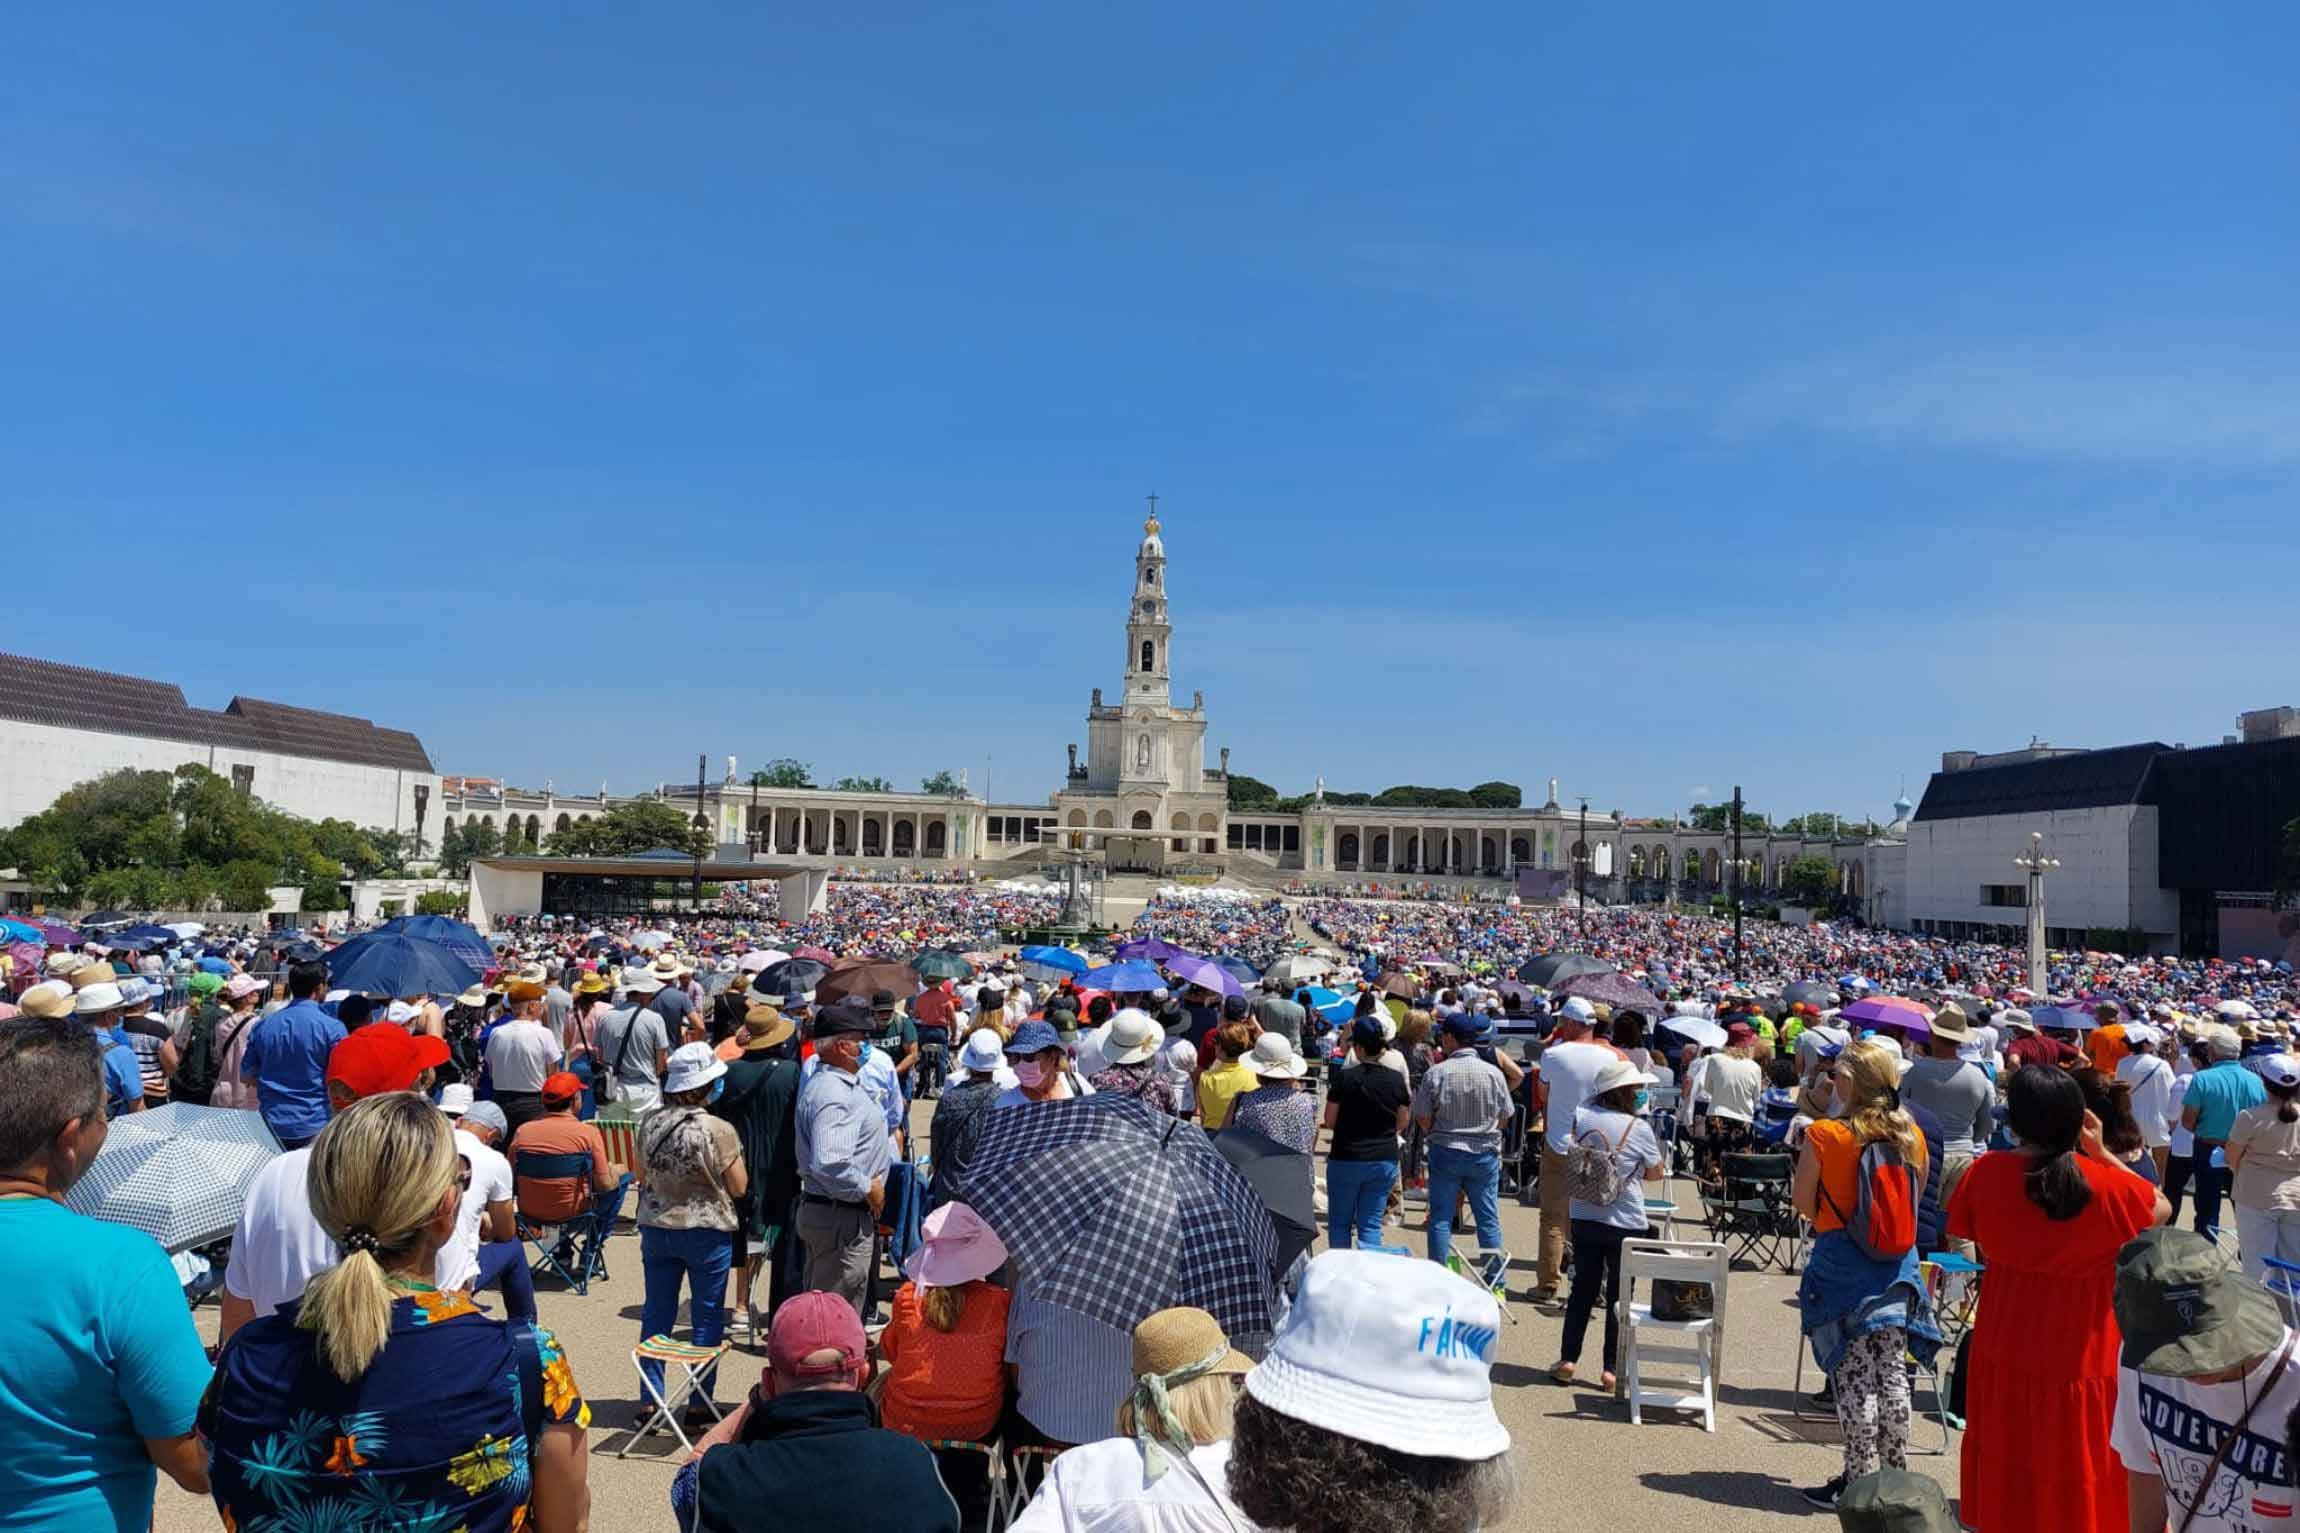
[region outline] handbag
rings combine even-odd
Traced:
[[[1708,1282],[1656,1278],[1651,1283],[1651,1313],[1656,1322],[1681,1323],[1715,1318],[1714,1289]]]
[[[614,1059],[608,1070],[594,1081],[593,1094],[596,1101],[610,1103],[619,1099],[619,1076],[647,1007],[642,1003],[634,1005],[633,1012]]]

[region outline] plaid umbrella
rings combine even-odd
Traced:
[[[258,1171],[281,1151],[258,1112],[172,1103],[114,1120],[99,1156],[66,1195],[66,1205],[80,1213],[143,1230],[173,1253],[231,1233],[239,1217],[245,1189]]]
[[[1617,973],[1577,975],[1560,980],[1554,988],[1554,993],[1563,996],[1579,996],[1594,1003],[1600,1002],[1620,1010],[1634,1011],[1648,1018],[1657,1017],[1663,1009],[1661,1002],[1650,990]]]
[[[965,1197],[1012,1252],[1021,1279],[1037,1297],[1128,1332],[1151,1313],[1170,1306],[1202,1307],[1216,1317],[1234,1345],[1259,1356],[1274,1332],[1278,1243],[1269,1208],[1253,1187],[1193,1125],[1155,1112],[1130,1095],[1103,1094],[1069,1101],[1031,1104],[988,1113],[967,1171]]]

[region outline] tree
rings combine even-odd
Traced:
[[[712,849],[707,831],[694,826],[690,818],[672,805],[654,799],[615,805],[604,814],[572,826],[566,831],[553,833],[545,839],[545,849],[555,856],[598,857],[624,857],[668,847],[687,855],[707,855]]]
[[[896,791],[889,780],[878,776],[859,776],[850,775],[840,777],[832,786],[835,791],[884,794]]]
[[[218,893],[225,909],[234,912],[266,912],[270,906],[271,872],[263,863],[248,859],[233,862],[222,869]]]
[[[961,791],[957,778],[947,770],[937,770],[922,781],[920,792],[928,795],[958,798]]]
[[[814,786],[811,776],[811,766],[791,758],[779,758],[769,762],[767,766],[752,773],[749,780],[752,786],[778,788],[805,788]]]
[[[1806,855],[1793,860],[1787,872],[1783,892],[1795,904],[1809,908],[1826,905],[1837,893],[1839,880],[1836,866],[1827,858],[1816,855]]]
[[[1275,803],[1279,796],[1274,787],[1254,777],[1240,773],[1232,773],[1227,780],[1228,806],[1233,809],[1268,806]]]
[[[1784,822],[1776,828],[1783,834],[1803,836],[1818,839],[1833,838],[1845,833],[1849,827],[1842,817],[1828,811],[1813,811]]]
[[[417,895],[415,913],[430,915],[455,915],[462,906],[462,898],[452,891],[428,891]]]
[[[1688,822],[1693,829],[1715,833],[1729,833],[1732,828],[1732,809],[1730,803],[1715,805],[1696,803],[1692,807]],[[1744,805],[1741,818],[1741,826],[1745,834],[1762,834],[1768,830],[1768,821],[1764,815]]]
[[[1522,791],[1517,785],[1498,781],[1491,781],[1473,786],[1468,792],[1474,807],[1515,809],[1522,806]]]

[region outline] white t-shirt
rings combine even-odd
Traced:
[[[2119,1060],[2115,1078],[2131,1087],[2131,1106],[2145,1145],[2154,1148],[2170,1145],[2174,1078],[2170,1065],[2158,1056],[2134,1054]]]
[[[545,1079],[557,1070],[564,1051],[550,1028],[540,1021],[517,1020],[500,1024],[489,1037],[486,1052],[486,1065],[493,1088],[500,1092],[529,1093],[539,1092]]]
[[[459,1127],[454,1134],[456,1151],[471,1168],[472,1180],[461,1196],[455,1230],[438,1254],[436,1286],[443,1290],[465,1289],[476,1277],[480,1230],[490,1205],[511,1202],[515,1198],[511,1166],[504,1156]]]
[[[2277,1360],[2274,1349],[2241,1380],[2209,1385],[2121,1368],[2110,1442],[2130,1471],[2158,1475],[2165,1483],[2171,1526],[2179,1527],[2190,1506],[2203,1499],[2187,1533],[2287,1533],[2300,1523],[2294,1485],[2271,1478],[2285,1469],[2284,1423],[2300,1399],[2300,1352],[2289,1361],[2272,1394],[2260,1397]],[[2209,1486],[2197,1485],[2222,1440],[2256,1400],[2242,1437],[2226,1456]],[[2295,1347],[2296,1336],[2287,1328],[2283,1346]]]
[[[1972,1036],[1957,1047],[1957,1058],[1976,1063],[1992,1063],[1999,1057],[1999,1037],[1996,1027],[1988,1024],[1979,1024],[1970,1029]]]
[[[2168,1101],[2168,1111],[2170,1123],[2168,1154],[2177,1157],[2193,1156],[2194,1151],[2193,1132],[2182,1126],[2181,1119],[2185,1090],[2194,1073],[2192,1064],[2184,1068],[2175,1068]],[[2185,1051],[2182,1062],[2186,1064]]]
[[[1753,1122],[1756,1102],[1764,1087],[1763,1072],[1753,1059],[1745,1059],[1726,1054],[1707,1056],[1706,1086],[1711,1116],[1743,1123]]]
[[[1547,1095],[1544,1137],[1552,1151],[1561,1156],[1569,1152],[1576,1115],[1589,1096],[1596,1077],[1616,1056],[1607,1048],[1590,1042],[1571,1042],[1551,1045],[1542,1052],[1537,1067]]]
[[[1011,1527],[1014,1533],[1252,1533],[1254,1526],[1227,1501],[1226,1472],[1231,1446],[1227,1441],[1195,1447],[1185,1465],[1168,1458],[1164,1475],[1146,1485],[1142,1452],[1132,1438],[1113,1438],[1068,1449],[1048,1467],[1043,1486]]]
[[[252,1304],[255,1319],[268,1315],[284,1303],[300,1298],[310,1280],[338,1264],[342,1252],[311,1212],[307,1184],[311,1148],[307,1146],[281,1154],[262,1168],[248,1185],[224,1281],[227,1292]]]

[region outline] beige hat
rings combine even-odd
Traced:
[[[1306,1073],[1307,1064],[1283,1033],[1272,1031],[1263,1033],[1255,1042],[1250,1052],[1241,1062],[1257,1076],[1266,1080],[1297,1080]]]
[[[72,972],[68,977],[71,984],[77,989],[84,989],[97,984],[110,984],[116,979],[115,973],[107,963],[89,962]]]
[[[1202,1371],[1206,1373],[1244,1375],[1252,1370],[1254,1361],[1229,1346],[1228,1339],[1217,1320],[1206,1310],[1182,1307],[1156,1311],[1136,1325],[1131,1340],[1131,1371],[1137,1379],[1146,1374],[1165,1375],[1197,1367],[1209,1358],[1218,1359]]]
[[[540,985],[547,985],[549,981],[544,967],[539,963],[531,962],[520,969],[516,977],[522,981]]]
[[[1969,1042],[1972,1036],[1969,1018],[1955,1002],[1951,1001],[1943,1004],[1930,1020],[1930,1032],[1934,1038],[1956,1043]]]
[[[2237,1031],[2223,1024],[2211,1024],[2199,1029],[2198,1039],[2216,1059],[2235,1059],[2241,1055],[2242,1041]]]
[[[69,975],[87,965],[90,961],[79,953],[68,951],[59,951],[49,954],[45,965],[50,973],[59,976]]]
[[[657,978],[667,982],[677,978],[681,972],[679,961],[666,954],[656,957],[651,966],[651,971]]]
[[[48,981],[29,987],[18,997],[17,1004],[25,1016],[52,1019],[71,1015],[74,1008],[74,994],[69,986],[59,981]]]

